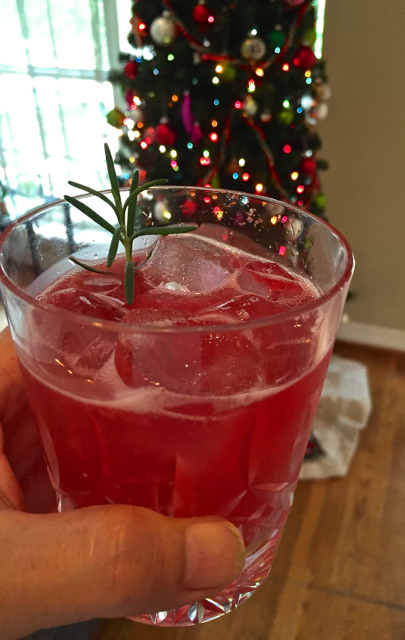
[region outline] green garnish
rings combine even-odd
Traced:
[[[71,181],[67,182],[72,186],[100,198],[112,207],[117,217],[118,225],[113,226],[82,201],[66,195],[64,197],[67,202],[78,209],[96,223],[111,234],[112,238],[107,259],[107,268],[111,268],[118,252],[119,242],[124,246],[126,259],[125,274],[125,296],[128,304],[132,304],[134,297],[134,273],[137,263],[132,263],[133,242],[138,237],[150,235],[158,235],[163,236],[190,232],[196,230],[197,226],[145,228],[135,232],[136,223],[144,213],[137,204],[137,200],[140,193],[154,186],[163,185],[169,181],[165,179],[155,180],[139,186],[139,171],[135,171],[131,185],[128,197],[122,205],[118,181],[109,147],[104,144],[107,166],[114,203],[106,195],[84,185]],[[71,256],[68,258],[75,264],[91,272],[101,274],[108,274],[108,271],[97,269]],[[152,250],[146,259],[150,258]]]

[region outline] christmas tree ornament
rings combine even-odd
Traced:
[[[266,44],[261,38],[257,37],[248,37],[243,41],[241,48],[241,53],[244,58],[248,60],[253,62],[262,60],[266,53]]]
[[[268,39],[271,45],[281,48],[284,44],[286,39],[286,37],[282,29],[282,26],[278,24],[275,27],[269,34]]]
[[[184,91],[182,104],[181,109],[181,115],[184,128],[187,133],[191,136],[193,128],[193,118],[191,108],[191,100],[189,91]]]
[[[313,84],[312,90],[314,95],[318,100],[322,101],[326,101],[330,99],[331,95],[331,89],[329,85],[323,83],[318,78]]]
[[[235,79],[237,75],[237,71],[235,67],[229,64],[225,65],[219,65],[222,66],[222,70],[218,75],[220,82],[224,82],[226,83],[231,82]]]
[[[293,58],[293,63],[297,68],[309,70],[314,66],[317,60],[315,55],[311,47],[303,45],[296,53]]]
[[[232,175],[235,173],[239,173],[240,169],[240,166],[237,158],[232,158],[226,166],[225,168],[226,172],[228,175]]]
[[[317,167],[316,161],[312,158],[307,157],[302,160],[302,161],[300,165],[300,172],[305,175],[308,176],[312,176],[316,173]]]
[[[255,116],[258,110],[258,106],[256,101],[251,97],[253,96],[247,96],[244,101],[243,108],[244,112],[247,113],[248,116],[253,117]]]
[[[277,116],[278,121],[283,124],[288,126],[291,125],[294,119],[294,114],[293,110],[289,109],[283,109]]]
[[[204,25],[208,24],[208,20],[211,15],[211,12],[205,4],[204,0],[200,0],[200,1],[194,8],[192,12],[192,16],[195,21],[200,25]]]
[[[182,208],[182,212],[184,216],[189,217],[191,217],[195,215],[197,208],[197,203],[193,200],[186,200],[183,204]]]
[[[310,109],[310,117],[314,119],[315,120],[322,120],[326,118],[328,114],[328,108],[327,104],[322,102],[318,104]]]
[[[174,22],[169,12],[164,12],[163,15],[153,21],[150,28],[150,34],[155,44],[162,46],[168,46],[173,43],[176,37],[176,27]]]
[[[175,130],[168,122],[168,118],[162,118],[159,125],[155,129],[155,142],[159,145],[163,145],[167,147],[172,146],[175,142],[177,138],[177,134]]]
[[[122,127],[124,123],[125,117],[124,113],[119,109],[115,108],[109,112],[106,117],[107,121],[108,124],[116,128],[118,128]]]
[[[191,142],[194,144],[198,144],[201,140],[203,137],[203,133],[199,122],[195,122],[193,126],[193,129],[191,135]]]
[[[321,192],[317,194],[314,199],[314,202],[317,207],[322,210],[325,209],[327,203],[327,199],[324,193]]]
[[[311,47],[313,47],[315,44],[317,36],[316,30],[314,29],[310,29],[310,30],[306,32],[304,36],[302,41],[304,45]]]
[[[124,68],[124,72],[126,76],[130,79],[134,79],[137,77],[138,73],[138,65],[136,61],[132,60],[129,60],[125,63]]]
[[[265,109],[260,116],[260,120],[265,123],[267,123],[271,121],[272,119],[272,114],[270,110],[266,109]]]
[[[221,188],[220,178],[219,177],[218,173],[215,173],[211,180],[211,187],[215,189]]]
[[[154,209],[154,216],[158,222],[165,222],[167,223],[170,220],[171,216],[171,214],[168,208],[168,204],[167,199],[156,202]]]

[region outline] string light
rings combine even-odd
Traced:
[[[278,220],[277,216],[272,216],[270,220],[271,224],[274,225],[276,224]]]
[[[123,131],[122,130],[118,130],[117,133],[118,137],[121,137],[123,135]]]
[[[141,134],[140,133],[139,131],[137,131],[133,132],[134,139],[135,138],[139,138]],[[129,132],[128,135],[129,137]]]
[[[276,47],[275,49],[275,53],[278,54],[281,52],[281,48],[280,47]]]
[[[223,72],[224,69],[223,69],[222,65],[218,64],[215,68],[215,72],[219,74]]]
[[[239,165],[240,167],[244,167],[246,163],[245,159],[244,158],[240,158],[242,159],[239,159]]]
[[[252,93],[253,92],[257,89],[256,88],[255,81],[252,79],[251,78],[248,82],[248,91]]]
[[[219,82],[219,78],[216,76],[214,76],[212,80],[213,85],[214,84],[218,84]]]
[[[166,219],[170,220],[172,216],[171,217],[171,213],[167,210],[165,212],[164,210],[163,217]]]
[[[242,174],[242,180],[246,182],[250,179],[250,174],[246,172]]]
[[[296,190],[298,194],[302,194],[305,190],[305,186],[303,185],[298,185],[296,189]]]
[[[130,130],[127,135],[128,135],[128,139],[131,141],[135,140],[136,136],[137,138],[136,133],[140,134],[138,133],[140,132],[134,132]]]
[[[190,149],[192,149],[194,145],[192,145],[194,144],[190,142],[187,144],[187,148]]]
[[[172,168],[176,168],[178,165],[176,161],[174,160],[172,160],[171,163],[170,162]]]
[[[299,205],[297,206],[302,206],[304,205],[304,201],[302,200],[298,200],[297,204]]]
[[[203,157],[200,157],[199,161],[202,166],[206,166],[210,165],[210,159],[207,157],[201,156]]]
[[[177,151],[173,149],[173,150],[170,151],[170,155],[172,158],[176,158],[177,156]]]
[[[217,133],[215,132],[211,132],[209,135],[210,140],[213,142],[217,142],[219,137]]]
[[[290,65],[288,63],[284,63],[282,67],[282,69],[284,72],[288,72],[290,68]]]
[[[146,137],[145,140],[145,141],[148,145],[152,143],[152,139],[150,137]]]
[[[204,150],[203,152],[203,156],[206,158],[210,158],[209,157],[210,154],[208,150]]]
[[[283,105],[284,107],[288,109],[289,107],[290,109],[290,104],[289,100],[284,100]]]
[[[305,77],[307,77],[307,78],[311,77],[312,74],[310,70],[307,70],[305,73]]]
[[[135,162],[135,158],[134,156],[130,156],[129,159],[129,161],[131,164]]]
[[[211,200],[210,199],[209,197],[204,197],[204,202],[207,204],[209,204]]]
[[[220,207],[216,206],[213,210],[214,215],[216,216],[218,220],[220,220],[222,219],[224,214]]]
[[[174,94],[173,96],[172,94],[172,100],[173,102],[177,102],[179,100],[178,96]]]
[[[264,75],[264,70],[261,68],[257,68],[255,72],[258,77],[263,77]]]
[[[290,145],[286,144],[283,148],[284,153],[288,154],[291,153],[292,149]]]
[[[297,109],[297,113],[301,114],[303,112],[303,108],[302,107],[298,107]]]
[[[218,99],[215,99],[214,101],[214,105],[217,106],[220,104],[220,103]]]
[[[142,22],[138,24],[138,30],[141,32],[145,30],[146,30],[146,24]]]
[[[255,190],[257,193],[261,193],[263,191],[264,187],[264,185],[260,183],[258,183],[257,185],[256,183]]]
[[[299,173],[295,171],[293,172],[292,172],[290,176],[293,181],[297,180],[299,176]]]
[[[211,124],[214,128],[218,126],[218,122],[216,120],[212,120],[211,123]]]
[[[286,247],[284,246],[280,246],[279,250],[279,254],[280,256],[284,256],[286,252]]]
[[[135,102],[135,104],[139,106],[141,104],[141,100],[138,96],[134,96],[133,98],[133,102]]]
[[[234,180],[238,179],[239,175],[236,171],[234,174],[233,172],[233,176],[232,176]]]
[[[144,123],[142,122],[138,122],[137,125],[138,128],[141,129],[144,127]]]
[[[173,54],[169,54],[167,58],[169,62],[170,61],[172,61],[176,58],[175,57]]]
[[[235,102],[235,105],[234,105],[236,109],[240,109],[242,108],[242,104],[239,100]]]
[[[154,68],[153,71],[154,75],[158,75],[159,74],[159,70],[156,68]]]
[[[256,36],[257,34],[257,29],[252,29],[250,33],[252,36]]]
[[[148,146],[149,145],[145,142],[147,141],[141,141],[140,145],[142,149],[144,149],[145,150]]]
[[[306,81],[307,84],[312,84],[312,78],[307,78]]]
[[[281,219],[282,223],[285,224],[288,220],[288,216],[284,215]]]
[[[212,15],[211,14],[208,18],[208,23],[212,24],[213,23],[215,22],[215,17]]]

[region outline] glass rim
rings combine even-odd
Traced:
[[[288,203],[264,196],[233,190],[177,185],[151,187],[147,192],[160,191],[193,191],[228,194],[274,204],[284,207],[302,217],[308,217],[325,227],[332,235],[336,237],[345,252],[346,264],[343,273],[337,282],[325,293],[321,293],[320,297],[306,304],[267,317],[246,321],[237,321],[225,324],[187,327],[183,326],[160,327],[101,319],[84,316],[72,311],[68,311],[42,301],[28,294],[13,283],[6,274],[2,265],[2,248],[8,238],[16,227],[54,207],[62,205],[67,202],[63,198],[43,205],[32,210],[9,225],[0,235],[0,282],[13,294],[32,306],[45,312],[58,315],[62,314],[69,319],[78,321],[85,326],[91,326],[117,332],[130,333],[176,334],[213,332],[222,333],[229,333],[235,331],[245,331],[277,324],[311,312],[322,306],[339,294],[350,280],[354,269],[354,258],[350,245],[341,233],[330,224],[314,214]],[[73,197],[80,199],[95,197],[94,195],[85,193]],[[111,189],[101,191],[102,194],[111,194]],[[129,191],[129,187],[123,187],[120,191]]]

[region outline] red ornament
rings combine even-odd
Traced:
[[[307,46],[302,46],[296,53],[293,59],[293,64],[297,67],[301,69],[311,69],[315,64],[317,59],[311,47]]]
[[[197,208],[197,204],[195,201],[191,200],[187,200],[183,203],[182,212],[185,217],[192,217],[196,212]]]
[[[127,61],[124,67],[124,72],[126,76],[130,79],[135,79],[138,74],[138,64],[134,61],[131,60]]]
[[[308,176],[313,176],[316,172],[317,167],[316,162],[316,161],[309,157],[303,159],[301,164],[300,167],[300,172]]]
[[[211,11],[207,8],[205,4],[201,3],[200,3],[194,7],[192,14],[193,18],[198,24],[203,25],[207,24],[209,19],[211,15]]]
[[[160,123],[155,130],[155,141],[158,145],[171,146],[175,143],[177,136],[176,131],[168,123],[167,119],[163,118]]]

